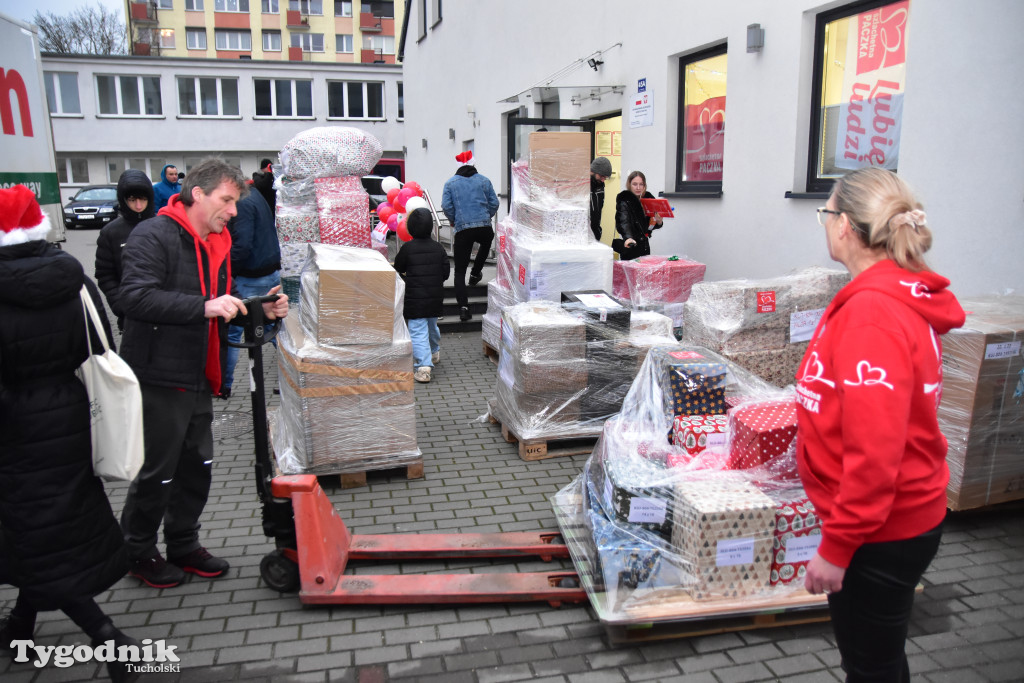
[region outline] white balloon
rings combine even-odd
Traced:
[[[381,186],[385,194],[392,189],[401,189],[401,183],[395,177],[389,176],[382,179]]]
[[[415,196],[408,199],[405,204],[406,214],[410,213],[414,210],[420,208],[428,209],[429,206],[426,200],[421,197],[415,197]]]

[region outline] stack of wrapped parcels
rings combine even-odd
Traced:
[[[732,280],[696,283],[692,287],[689,298],[683,305],[682,340],[688,344],[705,347],[717,352],[772,384],[782,387],[791,384],[817,323],[834,296],[850,279],[849,273],[843,271],[812,267],[787,276],[762,280]]]
[[[301,300],[298,290],[300,272],[306,260],[308,243],[319,243],[376,249],[387,257],[386,246],[372,243],[368,195],[360,182],[362,176],[370,173],[382,155],[382,145],[373,135],[354,128],[333,126],[314,128],[301,132],[284,145],[280,153],[280,162],[275,169],[277,194],[276,219],[282,259],[281,276],[284,291],[297,303]]]
[[[581,475],[553,498],[556,515],[591,600],[604,620],[642,618],[655,609],[667,614],[699,603],[734,608],[802,591],[807,565],[822,537],[819,521],[800,484],[795,461],[796,411],[793,393],[772,386],[720,355],[703,347],[673,345],[650,348],[618,415],[604,422],[602,433]]]
[[[613,274],[613,295],[630,303],[634,309],[660,312],[672,319],[675,328],[683,325],[683,304],[689,299],[693,285],[704,280],[706,265],[685,257],[657,255],[647,255],[630,260],[615,260]]]
[[[947,458],[951,475],[947,493],[949,508],[956,510],[970,509],[1024,498],[1024,345],[1024,298],[1020,295],[961,299],[961,304],[968,315],[963,327],[942,336],[943,366],[942,396],[938,414],[940,427],[947,439],[949,448]]]
[[[278,337],[281,402],[274,433],[274,445],[280,469],[286,473],[341,474],[391,468],[420,462],[422,453],[417,446],[411,340],[402,314],[405,283],[378,252],[368,249],[309,244],[307,261],[301,272],[303,301],[297,315],[288,316]]]

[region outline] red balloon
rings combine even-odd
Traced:
[[[404,214],[406,211],[405,202],[407,198],[404,198],[400,195],[395,198],[393,202],[393,206],[396,211]]]
[[[376,210],[379,216],[382,209],[386,209],[393,210],[392,206],[389,202],[385,201],[378,204]]]
[[[388,201],[393,204],[400,191],[399,189],[395,188],[388,191],[386,196]]]
[[[387,222],[390,217],[396,213],[394,209],[390,205],[382,209],[378,207],[378,215],[379,219],[383,222]]]
[[[387,224],[390,231],[395,232],[397,228],[399,220],[397,213],[393,213],[387,220]]]
[[[407,202],[410,197],[416,196],[415,191],[411,188],[406,187],[401,189],[398,195],[399,201]]]
[[[405,219],[398,223],[397,232],[398,237],[404,242],[409,242],[412,238],[411,234],[408,232]]]
[[[409,189],[413,190],[416,196],[423,197],[423,192],[422,188],[419,183],[414,181],[410,181],[405,184],[404,189]]]

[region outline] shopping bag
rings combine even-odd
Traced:
[[[110,349],[103,326],[90,296],[83,285],[80,295],[86,322],[86,335],[89,348],[89,356],[79,369],[79,376],[87,390],[90,405],[93,470],[96,475],[107,481],[132,481],[138,473],[144,461],[142,396],[138,381],[128,364]],[[94,355],[89,332],[90,319],[103,345],[103,352]]]

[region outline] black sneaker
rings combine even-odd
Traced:
[[[159,553],[153,557],[134,561],[129,573],[153,588],[168,588],[180,585],[185,580],[185,574],[181,569],[169,564]]]
[[[175,558],[169,558],[169,562],[178,567],[185,572],[192,573],[205,578],[215,578],[224,575],[228,570],[230,566],[228,562],[212,555],[205,548],[201,547],[185,555]]]
[[[31,640],[33,637],[35,620],[26,621],[13,614],[9,614],[0,620],[0,651],[5,652],[12,652],[14,648],[11,643],[16,640]]]
[[[469,286],[475,286],[481,281],[482,277],[482,273],[471,273],[469,277],[468,282]]]
[[[123,633],[107,621],[99,630],[92,639],[92,647],[96,648],[110,641],[115,653],[120,646],[134,646],[141,649],[142,645],[139,641]],[[132,669],[127,662],[111,661],[106,664],[108,675],[111,681],[115,683],[128,683],[140,679],[141,673]]]
[[[460,309],[460,320],[464,322],[469,320],[473,317],[468,306],[461,306]]]

